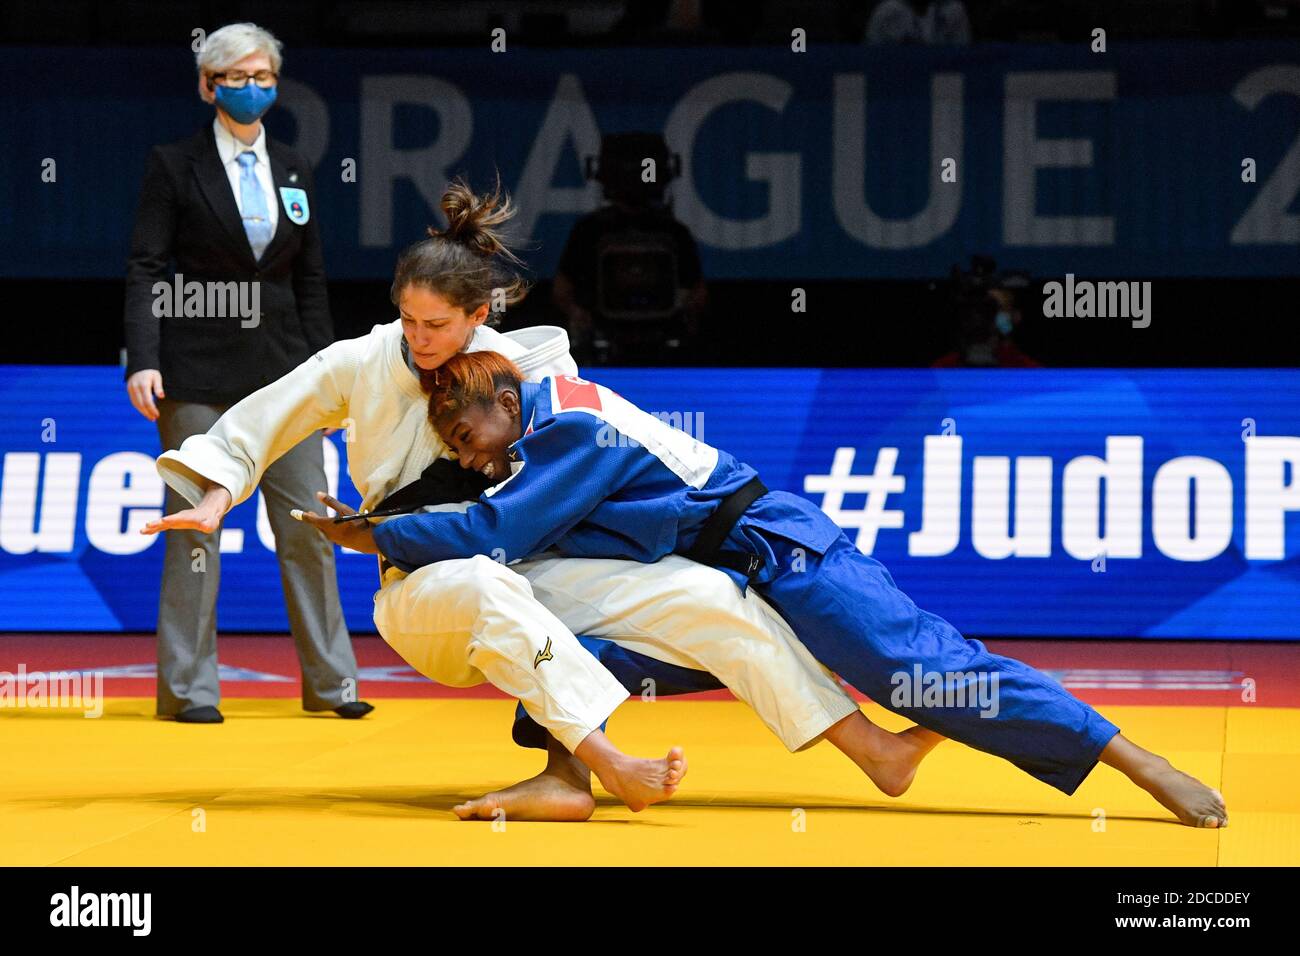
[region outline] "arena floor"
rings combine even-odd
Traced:
[[[927,758],[912,789],[897,801],[879,795],[848,761],[825,743],[797,756],[786,753],[746,707],[719,694],[625,704],[611,724],[611,736],[628,752],[656,756],[672,743],[686,747],[691,769],[676,799],[635,815],[598,789],[599,809],[588,824],[459,822],[449,810],[456,802],[538,772],[542,757],[508,742],[512,702],[480,692],[450,694],[409,674],[378,639],[357,639],[363,695],[379,708],[361,722],[301,712],[291,643],[285,638],[222,638],[222,659],[228,675],[223,726],[190,726],[154,719],[149,638],[0,636],[0,671],[96,665],[110,674],[103,717],[88,720],[80,709],[0,708],[5,773],[0,775],[0,865],[718,865],[1279,865],[1300,863],[1300,706],[1296,650],[1282,645],[1172,645],[1008,642],[995,647],[1050,670],[1140,743],[1225,793],[1232,823],[1225,831],[1189,830],[1110,768],[1098,767],[1073,797],[1064,797],[1000,760],[948,742]],[[867,714],[892,730],[906,723],[867,702]],[[1257,682],[1258,699],[1246,703],[1237,684],[1243,674]]]

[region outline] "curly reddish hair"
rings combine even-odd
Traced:
[[[459,352],[437,368],[430,370],[421,370],[421,385],[429,395],[428,414],[430,422],[435,424],[445,415],[475,405],[491,406],[501,388],[509,388],[518,393],[524,377],[522,372],[510,359],[494,351]]]

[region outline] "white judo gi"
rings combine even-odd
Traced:
[[[375,595],[374,623],[384,640],[418,672],[439,683],[463,688],[487,681],[521,701],[528,714],[571,751],[627,698],[627,690],[575,639],[575,633],[605,638],[629,649],[667,663],[708,671],[751,707],[791,752],[800,749],[858,707],[833,677],[811,655],[776,612],[752,588],[745,596],[724,573],[673,554],[653,564],[607,559],[547,558],[504,565],[484,557],[439,562],[409,573],[390,567]],[[318,428],[344,428],[348,471],[366,510],[416,478],[447,449],[427,421],[427,399],[402,355],[400,319],[358,338],[335,342],[280,379],[233,405],[206,434],[194,436],[156,461],[163,480],[195,505],[202,499],[206,478],[227,488],[235,505],[250,497],[267,466]],[[515,361],[529,380],[577,372],[562,328],[536,327],[505,334],[479,326],[469,350],[494,349]]]

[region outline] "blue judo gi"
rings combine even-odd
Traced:
[[[771,602],[817,659],[875,702],[951,739],[1004,758],[1040,780],[1070,795],[1078,787],[1118,728],[1047,676],[1020,661],[990,653],[980,641],[963,637],[949,622],[914,605],[881,563],[861,553],[822,511],[800,496],[771,490],[748,505],[725,537],[724,550],[753,557],[752,573],[721,567],[743,589],[752,585]],[[375,543],[391,563],[408,571],[436,561],[482,554],[512,561],[548,552],[564,556],[620,558],[652,562],[670,553],[689,554],[713,512],[757,477],[753,469],[639,409],[606,387],[568,376],[521,384],[523,436],[510,447],[512,476],[488,490],[468,511],[418,514],[388,520],[374,528]],[[646,675],[665,680],[664,693],[706,689],[720,685],[699,672],[657,662],[598,639],[581,639],[631,691]],[[537,732],[517,723],[515,740],[536,746]]]

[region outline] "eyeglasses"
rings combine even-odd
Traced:
[[[258,87],[268,88],[276,84],[279,74],[270,70],[260,70],[250,74],[244,71],[232,70],[231,71],[217,72],[211,74],[212,79],[224,86],[237,89],[245,87],[250,77]]]

